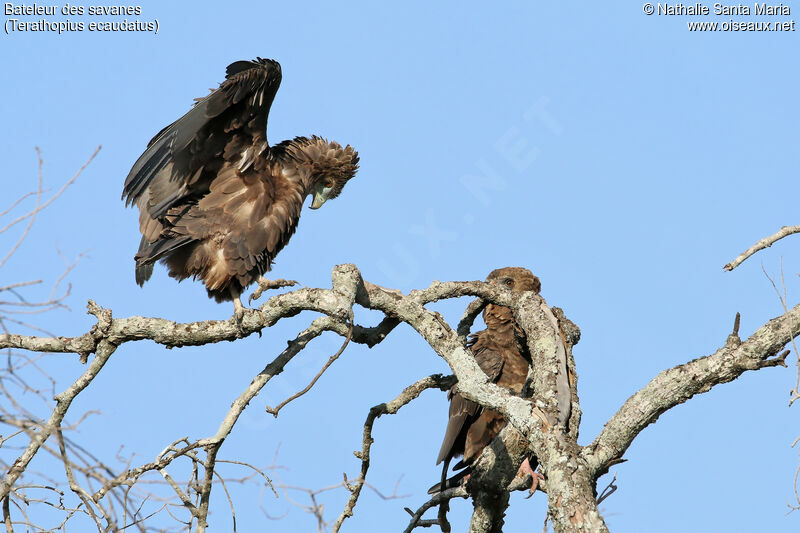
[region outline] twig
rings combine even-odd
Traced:
[[[783,291],[779,290],[773,277],[769,275],[762,262],[762,271],[770,283],[777,295],[785,314],[788,310],[787,303],[787,290],[784,275],[783,265],[781,258],[780,265],[781,280]],[[800,353],[797,348],[794,337],[792,335],[791,343],[796,356],[796,367],[795,384],[793,388],[790,392],[789,406],[791,407],[796,400],[800,399]]]
[[[597,499],[597,503],[598,505],[615,492],[619,488],[616,484],[617,475],[615,472],[613,478],[609,483],[601,492]]]
[[[370,450],[374,441],[372,437],[372,428],[376,419],[385,414],[396,414],[403,407],[415,399],[424,391],[431,388],[438,388],[442,390],[448,390],[455,382],[454,377],[436,374],[421,379],[406,388],[394,399],[387,403],[382,403],[371,408],[364,425],[362,444],[362,450],[353,453],[361,460],[361,472],[350,489],[351,494],[345,507],[333,526],[333,533],[337,533],[346,519],[352,516],[362,488],[366,481],[367,474],[370,464]]]
[[[52,197],[42,204],[37,206],[37,208],[23,215],[12,221],[2,228],[0,228],[0,235],[18,223],[29,217],[34,216],[39,212],[47,207],[54,201],[71,185],[75,182],[75,181],[100,151],[102,147],[98,146],[88,159],[78,170]],[[39,169],[41,177],[42,164],[41,153],[38,147],[36,147],[37,156],[39,160]],[[43,192],[40,187],[35,194],[39,195]],[[3,262],[0,262],[1,267]]]
[[[24,287],[42,283],[43,280],[34,280],[23,282],[16,283],[5,286],[0,288],[0,292],[12,290],[12,289]]]
[[[345,340],[337,352],[329,358],[329,359],[306,387],[286,399],[280,403],[274,408],[266,406],[265,410],[277,418],[279,412],[285,405],[307,393],[315,384],[322,375],[343,352],[351,340],[353,331],[353,325],[351,320]]]
[[[59,448],[61,459],[63,463],[70,489],[79,497],[82,502],[87,513],[94,521],[99,533],[103,533],[103,528],[99,519],[92,508],[91,497],[76,481],[72,470],[72,466],[70,462],[65,448],[63,436],[60,427],[56,427],[55,433]],[[109,524],[111,524],[111,520],[106,517]],[[103,511],[102,507],[97,508]]]
[[[168,504],[163,504],[160,508],[146,516],[140,518],[122,526],[120,530],[124,531],[126,529],[132,526],[140,524],[159,513],[166,508],[169,513]]]
[[[10,212],[26,198],[37,194],[37,191],[33,191],[26,193],[21,196],[15,201],[5,210],[0,213],[0,217],[4,216]]]
[[[759,251],[769,247],[779,240],[789,235],[800,232],[800,225],[794,226],[783,226],[779,231],[772,235],[759,240],[753,245],[742,253],[732,261],[727,264],[722,268],[727,271],[731,271],[738,266],[748,258]]]
[[[251,469],[256,474],[262,477],[270,488],[276,497],[279,497],[273,485],[272,481],[266,473],[260,469],[248,463],[240,461],[230,460],[222,460],[218,459],[216,463],[223,463],[234,464],[244,466]]]
[[[488,302],[481,298],[479,298],[472,301],[465,310],[461,318],[457,327],[457,333],[461,339],[466,340],[474,321],[483,310]]]
[[[3,259],[0,260],[0,269],[7,261],[16,251],[28,235],[35,221],[37,214],[44,208],[41,204],[41,199],[43,192],[42,186],[43,178],[43,162],[39,148],[36,148],[38,163],[38,184],[36,194],[36,200],[34,208],[30,213],[30,221],[15,244],[11,248]],[[14,224],[13,223],[8,225],[0,231],[1,234]]]
[[[425,512],[429,509],[440,504],[445,501],[448,501],[454,498],[465,498],[469,497],[467,490],[464,486],[457,486],[437,493],[414,512],[407,508],[404,509],[413,517],[404,531],[404,533],[411,533],[416,527],[420,527],[420,521]],[[428,527],[432,525],[438,524],[438,520],[436,520],[422,527]]]
[[[98,374],[115,350],[116,346],[102,339],[96,349],[97,355],[83,374],[66,390],[56,396],[57,404],[48,421],[36,435],[21,456],[14,462],[14,466],[8,471],[0,485],[0,499],[5,498],[9,493],[11,487],[26,468],[39,449],[55,428],[59,426],[64,418],[74,398],[87,387]],[[98,318],[98,324],[110,321],[111,317],[110,311],[103,310],[98,307],[90,305],[89,312]]]
[[[11,516],[10,511],[9,501],[10,499],[8,495],[2,500],[2,506],[5,528],[7,533],[13,533],[13,528]]]
[[[216,475],[222,485],[223,489],[225,493],[231,510],[232,520],[232,529],[233,533],[237,533],[236,518],[235,509],[233,501],[225,483],[224,479],[216,472],[213,473]]]

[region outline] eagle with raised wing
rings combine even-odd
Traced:
[[[135,278],[140,287],[151,277],[154,263],[159,260],[167,266],[171,277],[181,280],[191,277],[202,279],[210,297],[218,301],[233,300],[237,319],[243,315],[241,295],[245,287],[257,281],[262,288],[268,288],[271,282],[262,276],[270,270],[273,260],[295,232],[305,198],[313,194],[312,209],[320,208],[326,201],[337,197],[358,169],[359,156],[353,148],[315,136],[299,137],[270,146],[266,134],[268,115],[282,77],[279,62],[258,58],[253,61],[237,61],[227,67],[226,79],[206,97],[198,99],[187,113],[158,133],[132,167],[125,181],[123,195],[126,205],[135,203],[140,212],[139,225],[142,237],[135,259]]]
[[[470,474],[470,467],[483,451],[501,431],[506,422],[503,416],[496,411],[480,406],[457,393],[454,386],[447,394],[450,401],[447,427],[436,464],[444,463],[441,483],[430,488],[429,494],[454,486]],[[521,394],[531,363],[531,357],[527,347],[524,331],[517,324],[510,308],[489,303],[482,312],[486,329],[471,335],[467,344],[481,369],[491,381],[517,395]],[[492,271],[486,279],[487,283],[506,287],[516,294],[532,291],[538,294],[541,288],[540,280],[527,269],[519,267],[506,267]],[[533,472],[538,465],[534,456],[525,460],[520,469],[533,477],[534,483],[538,484],[538,475]],[[448,480],[447,473],[450,461],[457,456],[463,456],[462,460],[454,466],[454,470],[461,470]]]

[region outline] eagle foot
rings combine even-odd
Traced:
[[[249,303],[260,298],[263,292],[267,290],[276,289],[286,287],[290,287],[298,284],[298,282],[294,280],[279,279],[275,280],[270,280],[260,276],[257,281],[258,287],[250,296],[248,302]]]
[[[531,485],[529,489],[529,493],[526,499],[531,497],[536,491],[538,487],[540,481],[545,480],[544,476],[540,473],[534,471],[531,467],[529,460],[526,458],[520,466],[517,475],[525,474],[532,478]]]
[[[231,295],[233,296],[234,312],[233,318],[238,328],[240,334],[244,335],[243,320],[245,312],[245,309],[241,301],[241,296],[232,290],[231,291]]]

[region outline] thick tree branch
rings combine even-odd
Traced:
[[[594,479],[606,472],[613,463],[619,460],[637,435],[646,427],[655,422],[661,414],[699,394],[707,392],[717,385],[734,380],[746,371],[775,366],[785,366],[784,360],[786,353],[780,353],[785,345],[800,334],[800,304],[783,315],[773,319],[757,330],[746,341],[741,342],[737,334],[731,334],[724,345],[714,353],[661,372],[643,388],[630,397],[620,409],[609,421],[593,443],[585,448],[582,454],[587,461]]]
[[[571,430],[567,427],[572,405],[564,405],[577,397],[575,377],[569,378],[571,345],[577,342],[578,332],[560,311],[552,311],[540,296],[528,293],[511,306],[517,322],[524,329],[532,358],[533,418],[538,418],[541,424],[526,431],[516,427],[528,443],[528,453],[536,456],[547,479],[548,511],[556,532],[579,531],[603,532],[607,530],[594,498],[594,486],[587,465],[580,456],[580,447],[576,442],[577,428]]]
[[[474,510],[471,519],[469,533],[502,533],[504,524],[504,516],[509,503],[510,493],[506,491],[499,491],[495,492],[485,491],[477,491],[473,496],[473,504]]]
[[[514,479],[521,464],[529,454],[529,443],[513,425],[507,425],[495,439],[483,451],[471,468],[472,472],[466,487],[473,498],[473,512],[470,524],[470,533],[498,533],[502,531],[505,511],[508,506],[510,492],[509,487]]]
[[[50,419],[35,436],[3,480],[1,498],[6,497],[20,474],[54,430],[59,427],[72,399],[92,381],[118,345],[148,338],[168,347],[204,344],[241,338],[308,309],[325,315],[316,319],[259,373],[232,404],[215,435],[193,442],[185,440],[186,446],[112,480],[92,495],[77,492],[90,503],[95,503],[117,485],[134,483],[140,474],[155,468],[170,481],[166,467],[172,459],[185,455],[193,462],[195,494],[170,483],[201,531],[205,530],[217,454],[248,404],[307,344],[327,330],[369,346],[379,343],[401,322],[409,323],[450,366],[458,380],[457,391],[466,398],[503,414],[509,423],[474,464],[467,490],[474,497],[473,531],[499,531],[511,488],[520,486],[516,470],[524,458],[535,454],[547,479],[542,488],[548,493],[549,513],[556,531],[607,531],[596,506],[594,490],[597,477],[620,458],[637,434],[666,410],[718,384],[734,379],[745,371],[782,364],[784,355],[775,356],[796,333],[800,306],[760,328],[743,344],[734,333],[717,353],[664,372],[626,402],[591,446],[583,449],[576,443],[580,418],[573,347],[580,333],[559,308],[551,309],[541,297],[531,292],[516,300],[508,290],[481,282],[434,282],[428,288],[405,294],[363,281],[355,265],[339,265],[332,272],[332,289],[301,289],[271,297],[257,310],[247,310],[241,325],[232,320],[178,324],[161,319],[137,317],[117,319],[91,302],[90,306],[99,322],[86,334],[76,337],[36,337],[0,334],[0,348],[23,348],[37,351],[97,354],[84,373],[68,390],[56,397],[57,404]],[[464,344],[471,324],[486,301],[511,308],[518,324],[525,332],[533,362],[527,396],[519,398],[490,382]],[[412,385],[391,402],[373,407],[365,421],[359,478],[346,484],[352,495],[334,527],[336,531],[353,511],[366,480],[374,421],[381,415],[394,413],[429,387],[448,388],[453,381],[433,375]],[[478,297],[468,307],[456,330],[426,305],[437,300],[464,296]],[[352,325],[354,303],[383,313],[386,317],[374,328]],[[419,511],[408,528],[436,524],[445,526],[441,519],[423,522]],[[205,449],[205,459],[199,459],[199,448]]]
[[[72,399],[90,383],[117,347],[126,342],[150,339],[169,347],[201,344],[235,339],[272,325],[282,318],[295,315],[304,310],[312,310],[328,315],[317,320],[258,376],[234,403],[214,436],[192,443],[187,440],[187,448],[194,465],[203,467],[202,480],[197,478],[199,502],[192,504],[180,489],[175,491],[197,522],[200,532],[205,528],[211,484],[217,452],[248,403],[273,376],[281,372],[286,363],[324,329],[344,335],[350,331],[353,304],[357,294],[360,302],[370,308],[383,310],[387,316],[376,328],[352,327],[353,340],[371,345],[381,341],[407,314],[417,315],[436,329],[429,334],[448,337],[447,341],[463,351],[461,343],[452,344],[456,337],[439,315],[424,309],[423,304],[443,298],[472,295],[508,301],[508,296],[498,295],[481,282],[435,283],[427,289],[405,296],[395,291],[362,282],[359,271],[352,265],[342,265],[333,270],[333,289],[304,289],[272,297],[258,310],[248,310],[241,325],[232,321],[209,321],[186,324],[178,324],[162,319],[137,317],[113,319],[110,311],[101,309],[90,301],[90,309],[98,318],[98,324],[87,333],[78,337],[41,337],[0,334],[0,347],[26,349],[44,352],[77,352],[85,362],[92,351],[97,354],[82,377],[65,392],[57,397],[57,405],[44,429],[32,438],[30,444],[7,474],[3,489],[6,496],[18,477],[64,417]],[[128,471],[125,476],[115,478],[93,496],[101,498],[115,486],[133,481],[151,466],[161,472],[169,483],[170,477],[161,459],[154,464]],[[197,447],[205,447],[206,459],[201,462],[191,450]],[[480,372],[472,357],[467,356],[467,363]]]
[[[570,391],[570,403],[571,411],[568,423],[568,433],[571,439],[577,440],[579,432],[582,413],[577,389],[578,381],[577,369],[572,349],[580,341],[580,330],[577,325],[568,319],[563,310],[554,306],[551,310],[557,319],[559,327],[559,332],[562,342],[565,347],[567,358],[567,371],[568,383]]]

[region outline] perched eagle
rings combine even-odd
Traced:
[[[359,156],[354,149],[316,136],[300,137],[270,147],[266,134],[268,114],[282,78],[279,62],[258,58],[254,61],[237,61],[227,67],[225,80],[206,97],[199,99],[187,113],[158,133],[132,167],[124,183],[123,198],[128,206],[135,202],[140,212],[141,243],[135,258],[135,279],[140,286],[151,277],[155,261],[160,260],[168,267],[170,276],[180,280],[192,277],[203,281],[210,296],[218,301],[233,300],[237,317],[242,316],[241,294],[245,287],[262,278],[296,229],[305,197],[313,195],[312,209],[317,209],[327,200],[337,197],[358,169]]]
[[[444,461],[441,483],[431,488],[428,493],[434,493],[454,485],[469,475],[471,465],[478,458],[485,447],[498,435],[505,424],[505,420],[501,414],[466,399],[456,392],[455,387],[447,394],[450,401],[448,422],[444,438],[437,460],[437,465]],[[468,345],[481,369],[493,382],[517,395],[521,394],[531,363],[531,358],[526,343],[524,333],[515,321],[510,308],[488,303],[483,313],[486,329],[470,336]],[[516,295],[530,290],[538,293],[541,288],[540,280],[527,269],[518,267],[507,267],[492,271],[486,279],[489,284],[506,286]],[[461,471],[448,480],[446,476],[451,459],[463,455],[463,459],[453,468]],[[521,467],[532,476],[536,465],[535,458],[531,457]]]

